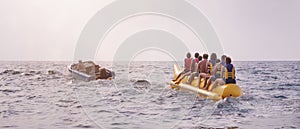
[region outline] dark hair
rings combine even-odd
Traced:
[[[231,58],[230,57],[226,57],[226,64],[230,64],[231,62]]]
[[[205,59],[208,59],[208,54],[203,54],[203,58]]]
[[[194,58],[198,58],[199,57],[199,53],[197,51],[194,56],[196,57]]]
[[[189,51],[186,55],[187,58],[190,58],[191,57],[191,53]]]
[[[200,62],[202,60],[202,56],[199,56],[198,59]]]

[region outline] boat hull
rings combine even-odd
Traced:
[[[69,65],[68,68],[68,70],[74,78],[82,80],[87,81],[95,80],[96,79],[95,76],[89,75],[85,73],[77,71],[78,70],[73,70],[72,67],[72,65]]]

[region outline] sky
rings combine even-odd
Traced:
[[[199,9],[209,20],[216,32],[220,41],[225,54],[231,56],[234,60],[247,61],[272,60],[300,60],[300,54],[298,54],[300,49],[300,1],[298,0],[229,0],[186,0]],[[21,60],[38,61],[58,61],[73,60],[77,42],[83,29],[90,19],[100,10],[115,1],[111,0],[14,0],[0,0],[0,60],[10,60],[17,61]],[[148,28],[162,29],[174,34],[188,44],[191,52],[199,51],[201,53],[205,52],[205,46],[201,46],[195,35],[191,31],[181,24],[171,19],[158,16],[140,16],[128,19],[117,25],[102,41],[103,45],[97,48],[97,52],[94,58],[98,60],[111,60],[116,52],[119,45],[132,34]],[[167,54],[160,52],[151,50],[142,52],[134,57],[137,60],[169,60],[171,59]]]

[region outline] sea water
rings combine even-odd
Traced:
[[[35,128],[44,129],[62,128],[67,129],[82,128],[129,129],[178,128],[265,128],[269,129],[276,128],[300,128],[300,62],[233,62],[236,68],[237,83],[242,89],[244,93],[240,98],[228,98],[217,102],[212,100],[201,98],[196,95],[191,93],[172,90],[168,84],[173,78],[173,64],[177,62],[132,62],[128,63],[114,62],[96,62],[102,66],[109,68],[116,72],[116,76],[114,80],[97,80],[88,82],[79,80],[72,78],[67,70],[67,66],[72,62],[0,62],[0,128]]]

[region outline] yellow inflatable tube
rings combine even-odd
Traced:
[[[209,98],[214,100],[218,100],[223,99],[227,97],[238,97],[242,95],[242,91],[240,87],[238,85],[234,84],[229,84],[218,86],[211,91],[204,90],[197,87],[198,77],[195,77],[191,84],[192,85],[186,84],[189,76],[187,76],[178,84],[173,83],[175,82],[170,82],[170,84],[171,88],[180,90],[188,92],[193,92],[199,94],[199,96]],[[181,69],[177,64],[174,64],[174,79],[179,75],[182,70]],[[203,88],[204,83],[204,79],[202,79],[200,85],[201,88]],[[213,83],[211,83],[211,85],[207,88],[210,90],[212,86]]]

